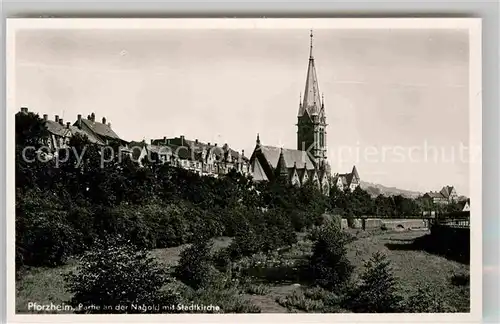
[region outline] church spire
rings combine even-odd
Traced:
[[[313,59],[312,50],[313,52],[313,31],[311,28],[310,35],[310,59]]]
[[[314,59],[312,51],[313,51],[313,34],[311,29],[310,38],[310,52],[309,61],[306,80],[305,88],[302,105],[300,107],[298,116],[302,116],[306,111],[310,116],[319,115],[322,104],[321,96],[318,83],[316,72]]]

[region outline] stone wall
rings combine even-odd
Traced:
[[[428,224],[427,220],[419,219],[393,219],[371,218],[367,218],[363,219],[354,219],[353,221],[352,228],[371,230],[377,229],[398,230],[421,229],[428,228]],[[348,224],[347,219],[343,218],[342,221],[342,228],[347,228]]]

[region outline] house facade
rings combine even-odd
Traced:
[[[339,190],[343,191],[348,189],[352,192],[353,191],[359,186],[360,186],[360,182],[361,180],[358,172],[356,166],[352,166],[354,167],[350,173],[340,174],[336,173],[333,177],[332,184],[336,186]]]
[[[129,147],[133,152],[134,160],[143,165],[143,158],[162,163],[168,163],[173,166],[189,170],[203,176],[212,176],[216,177],[227,174],[232,170],[234,170],[244,175],[248,175],[250,171],[249,159],[245,156],[243,150],[241,153],[231,149],[227,143],[221,146],[217,144],[205,143],[197,140],[189,140],[182,135],[174,138],[152,139],[149,145],[144,142],[130,142]]]
[[[432,203],[437,204],[442,204],[442,205],[451,203],[456,202],[458,202],[458,196],[456,191],[454,187],[452,186],[444,186],[439,192],[435,192],[431,191],[423,195],[423,198],[431,201]]]

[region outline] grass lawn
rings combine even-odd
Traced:
[[[348,245],[348,257],[355,266],[355,278],[363,269],[363,263],[370,258],[372,254],[378,251],[386,254],[391,261],[395,274],[400,280],[400,291],[405,295],[413,293],[420,287],[431,287],[442,299],[462,312],[468,312],[470,295],[468,285],[462,286],[453,285],[451,280],[454,275],[469,275],[469,266],[421,251],[413,250],[404,248],[406,244],[410,244],[412,240],[428,233],[423,231],[411,232],[384,232],[371,235],[365,232],[354,232],[358,239]],[[62,267],[54,268],[35,268],[26,270],[16,284],[16,311],[22,313],[28,312],[27,306],[29,302],[36,302],[40,304],[61,304],[67,302],[71,297],[64,287],[63,274],[72,270],[75,266],[75,261]],[[268,284],[266,293],[262,295],[243,294],[265,313],[277,313],[290,311],[279,304],[276,300],[281,297],[285,297],[295,291],[300,291],[305,287],[292,283],[274,285]],[[151,252],[163,263],[170,266],[175,265],[183,248],[179,247],[155,250]],[[220,249],[230,244],[230,238],[220,238],[215,240],[214,249]],[[397,245],[402,245],[400,249],[390,248]]]

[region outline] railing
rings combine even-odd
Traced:
[[[439,220],[435,223],[438,225],[451,227],[462,228],[470,228],[470,219],[446,219],[442,220]]]

